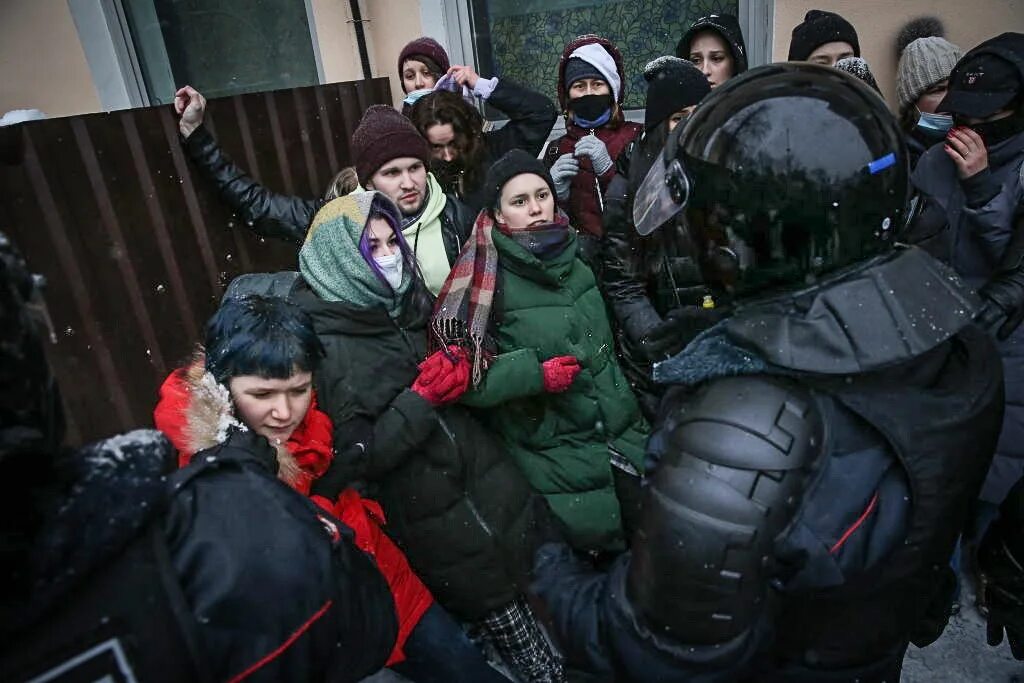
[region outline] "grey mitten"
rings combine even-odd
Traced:
[[[612,168],[613,162],[605,144],[598,138],[593,133],[582,138],[576,143],[574,152],[575,156],[586,156],[590,158],[594,172],[598,175],[602,175]]]
[[[568,196],[572,181],[579,171],[579,164],[578,160],[574,158],[572,153],[566,153],[556,159],[552,165],[550,171],[551,176],[554,183],[556,193],[559,199],[564,199]]]

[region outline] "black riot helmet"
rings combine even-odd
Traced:
[[[743,297],[814,284],[818,277],[888,250],[903,222],[908,198],[908,156],[896,121],[875,92],[846,72],[807,63],[784,63],[757,68],[722,84],[698,107],[681,130],[673,131],[665,150],[663,164],[655,164],[638,191],[634,205],[634,222],[639,233],[646,235],[685,209],[688,228],[700,252],[705,281]]]

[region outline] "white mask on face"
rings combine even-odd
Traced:
[[[387,256],[374,257],[376,264],[393,290],[397,291],[401,284],[403,273],[403,262],[400,253],[395,253]]]

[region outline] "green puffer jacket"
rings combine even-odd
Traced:
[[[613,483],[610,458],[614,449],[642,473],[644,448],[649,429],[618,363],[605,305],[591,270],[577,256],[578,244],[573,230],[569,246],[557,257],[543,262],[497,230],[492,233],[499,257],[498,286],[492,318],[492,333],[498,352],[479,386],[463,396],[462,403],[485,409],[484,417],[502,437],[535,491],[543,494],[566,527],[573,547],[583,550],[617,550],[623,547],[621,514]],[[541,362],[563,354],[576,357],[583,369],[566,392],[552,395],[544,392]]]

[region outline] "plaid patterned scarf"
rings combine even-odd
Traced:
[[[559,210],[554,223],[521,230],[511,231],[504,225],[495,222],[487,210],[482,210],[478,216],[470,235],[438,295],[432,319],[432,342],[435,348],[447,349],[451,344],[466,349],[472,361],[472,379],[474,388],[479,385],[490,359],[484,348],[484,340],[491,314],[497,278],[498,253],[491,233],[495,227],[525,249],[543,259],[562,253],[569,240],[569,223],[566,215]]]

